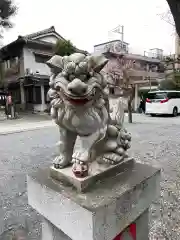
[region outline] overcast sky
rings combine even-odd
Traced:
[[[93,51],[93,46],[106,41],[120,38],[121,36],[114,34],[108,34],[109,31],[120,24],[124,25],[124,40],[130,44],[130,48],[133,52],[140,53],[151,48],[162,48],[166,54],[174,52],[174,32],[173,27],[161,20],[158,14],[167,10],[168,6],[165,0],[88,0],[15,0],[15,2],[19,8],[17,16],[12,19],[15,24],[14,28],[4,33],[4,44],[8,43],[16,39],[18,35],[23,35],[32,33],[44,29],[48,28],[53,25],[55,26],[57,32],[66,38],[71,40],[78,48],[84,49],[89,51]]]

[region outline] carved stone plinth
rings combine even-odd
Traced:
[[[136,240],[148,240],[148,210],[158,191],[159,193],[160,171],[150,166],[134,162],[128,170],[117,174],[117,172],[112,176],[107,176],[96,183],[84,193],[78,192],[71,184],[64,180],[58,181],[51,177],[52,169],[39,170],[28,176],[27,183],[29,204],[39,213],[45,218],[42,230],[42,240],[52,240],[56,239],[73,240],[115,240],[124,239],[122,240],[134,239],[133,234],[136,234]],[[134,233],[130,227],[134,228]]]
[[[100,164],[96,161],[94,162],[90,165],[89,174],[87,177],[83,178],[78,178],[73,174],[71,165],[69,167],[62,169],[56,169],[52,166],[50,169],[50,176],[59,181],[63,181],[69,184],[71,184],[76,188],[78,192],[83,192],[88,191],[90,187],[94,185],[97,181],[103,181],[104,178],[111,177],[116,175],[125,171],[131,171],[134,165],[134,159],[130,158],[125,161],[116,165],[110,165]]]

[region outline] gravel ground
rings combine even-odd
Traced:
[[[9,240],[8,236],[17,229],[22,228],[29,233],[29,240],[40,240],[40,217],[28,206],[26,188],[26,174],[37,169],[39,166],[44,167],[49,165],[54,155],[55,149],[55,144],[58,139],[58,133],[54,127],[39,130],[13,134],[4,136],[0,136],[0,194],[0,240]],[[130,151],[133,156],[139,161],[153,165],[162,168],[161,194],[157,201],[153,203],[150,213],[151,218],[150,225],[151,229],[150,236],[150,240],[165,240],[163,239],[173,240],[180,239],[180,176],[179,172],[180,164],[180,160],[178,157],[180,154],[180,137],[179,135],[180,121],[179,117],[175,119],[169,118],[152,118],[144,116],[134,115],[134,119],[135,123],[127,126],[133,137],[132,147]]]
[[[138,161],[149,164],[162,169],[161,176],[162,176],[161,185],[161,192],[158,200],[153,203],[150,214],[151,218],[150,225],[151,228],[150,233],[150,240],[180,240],[180,214],[179,216],[180,209],[180,171],[179,173],[180,165],[180,136],[179,132],[180,122],[179,116],[176,120],[176,124],[172,123],[172,118],[165,118],[165,123],[160,124],[158,118],[156,123],[153,118],[153,123],[137,124],[133,124],[128,126],[128,130],[132,133],[133,139],[131,153]],[[148,122],[150,118],[146,117],[146,119]]]

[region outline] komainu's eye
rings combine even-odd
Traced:
[[[76,64],[72,62],[69,62],[66,66],[66,70],[68,74],[70,74],[74,73],[76,66]]]
[[[79,65],[80,70],[81,68],[81,72],[86,73],[88,68],[88,63],[86,62],[80,62]]]
[[[79,79],[82,81],[87,81],[88,79],[87,80],[87,75],[83,74],[79,76]]]
[[[67,76],[67,72],[66,71],[62,71],[61,74],[61,76],[66,77]]]
[[[75,77],[72,73],[71,75],[69,75],[68,79],[70,80],[68,81],[72,81],[76,78]]]

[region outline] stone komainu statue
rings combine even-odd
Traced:
[[[110,113],[108,94],[106,91],[107,82],[101,71],[108,61],[103,55],[87,55],[76,53],[69,56],[65,56],[63,57],[55,55],[46,63],[51,69],[52,74],[49,81],[50,89],[48,93],[51,103],[51,115],[55,122],[59,127],[60,140],[59,143],[59,155],[55,158],[53,163],[55,168],[64,168],[73,163],[72,170],[77,177],[83,177],[88,175],[88,167],[91,162],[95,160],[102,164],[104,163],[107,165],[118,164],[128,157],[126,152],[130,145],[131,137],[123,127],[124,110],[120,101],[114,112]],[[79,148],[74,148],[78,136]]]

